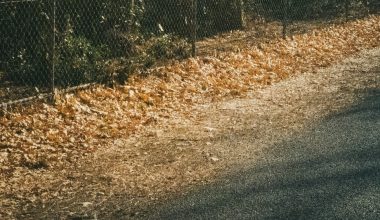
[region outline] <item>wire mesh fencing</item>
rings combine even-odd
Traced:
[[[43,1],[33,0],[27,1],[1,1],[0,4],[0,90],[0,103],[9,102],[43,94],[49,92],[49,86],[52,81],[50,71],[53,47],[53,25],[51,22],[52,15],[47,13],[49,11],[46,5],[42,4]]]
[[[2,107],[15,103],[31,100],[35,98],[54,97],[54,93],[72,88],[77,88],[96,83],[112,84],[125,82],[131,73],[142,73],[151,67],[169,59],[183,59],[197,54],[210,55],[219,50],[226,51],[236,49],[235,41],[241,41],[243,46],[247,41],[256,42],[273,37],[284,37],[306,32],[311,29],[325,26],[331,23],[337,23],[379,12],[380,4],[377,0],[218,0],[63,0],[0,0],[0,103]],[[231,38],[227,36],[230,31],[240,31],[244,37]],[[224,41],[214,41],[204,40],[217,36],[222,37]]]
[[[266,22],[277,21],[281,23],[282,29],[282,36],[284,36],[298,33],[295,29],[303,23],[306,29],[306,26],[313,28],[313,24],[317,22],[324,25],[331,23],[339,23],[353,19],[360,18],[376,12],[378,9],[377,1],[359,0],[337,0],[333,1],[329,0],[322,1],[308,0],[274,0],[272,1],[262,0],[260,1],[248,1],[247,10],[251,17],[265,19]]]

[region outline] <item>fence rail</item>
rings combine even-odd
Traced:
[[[278,24],[278,29],[274,30],[284,37],[298,32],[294,29],[302,24],[311,28],[316,21],[322,26],[364,16],[373,13],[379,13],[380,3],[376,0],[328,0],[322,1],[312,0],[161,0],[10,0],[0,0],[0,107],[6,107],[35,99],[54,98],[54,93],[68,91],[95,83],[111,83],[124,82],[132,72],[140,72],[154,65],[159,61],[167,59],[181,59],[198,54],[213,54],[216,47],[202,43],[204,38],[235,30],[249,31],[274,22]],[[262,33],[263,38],[275,33]]]

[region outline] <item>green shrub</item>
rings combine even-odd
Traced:
[[[148,40],[144,42],[143,40],[138,41],[141,43],[135,47],[139,49],[138,50],[125,56],[118,57],[107,61],[106,67],[110,74],[112,83],[119,83],[123,84],[128,78],[130,74],[135,73],[139,73],[144,74],[147,72],[145,70],[155,65],[159,60],[176,59],[182,59],[186,58],[190,56],[190,46],[185,40],[169,35],[164,35],[157,37],[152,37]]]
[[[147,42],[147,54],[148,54],[156,59],[160,60],[165,59],[183,59],[189,57],[191,54],[190,45],[186,40],[170,35],[166,34],[158,37],[153,37],[149,40]]]
[[[76,35],[69,24],[66,31],[58,35],[55,53],[55,84],[60,87],[74,86],[92,82],[111,82],[124,83],[130,74],[140,72],[144,74],[146,69],[152,67],[157,61],[171,59],[183,59],[190,56],[190,44],[183,39],[170,35],[165,35],[152,37],[147,40],[141,35],[136,34],[132,35],[127,33],[124,34],[118,33],[113,36],[116,38],[110,41],[108,46],[96,46],[88,39],[80,35]],[[39,50],[30,51],[26,49],[20,49],[16,56],[13,57],[9,66],[10,71],[8,76],[12,81],[26,84],[51,86],[51,62],[47,52],[47,47],[38,47]]]
[[[139,55],[136,55],[132,57],[121,57],[110,60],[106,62],[106,67],[108,74],[109,78],[106,78],[106,81],[109,85],[109,83],[113,84],[115,83],[124,84],[128,78],[130,74],[135,73],[141,72],[145,72],[146,69],[153,66],[155,64],[156,60],[151,56],[143,52]]]
[[[46,55],[46,52],[42,51],[42,47],[36,49],[33,53],[25,48],[19,48],[12,57],[10,57],[5,68],[5,77],[6,79],[18,84],[29,85],[35,85],[44,86],[48,85],[51,81],[51,77],[49,73],[49,62]]]
[[[49,72],[49,56],[48,52],[50,39],[50,32],[49,20],[46,15],[46,13],[42,13],[44,10],[44,4],[40,1],[33,4],[9,4],[1,5],[0,10],[0,49],[1,47],[0,63],[2,63],[2,67],[5,71],[5,78],[19,84],[46,85],[51,79]]]
[[[106,42],[110,49],[111,54],[110,55],[114,57],[129,57],[134,56],[137,54],[141,53],[141,48],[140,48],[144,43],[143,35],[134,33],[135,34],[127,33],[117,30],[113,29],[106,32]]]
[[[56,47],[55,54],[55,84],[59,86],[73,86],[85,83],[103,81],[107,76],[104,70],[104,61],[108,51],[103,47],[99,47],[93,46],[85,37],[77,37],[70,33],[65,35],[59,42]],[[29,85],[47,86],[51,85],[52,76],[51,73],[51,62],[48,55],[46,47],[41,46],[32,51],[24,48],[19,49],[15,55],[9,60],[6,70],[6,77],[7,79],[20,84]]]
[[[107,77],[104,68],[104,59],[108,53],[104,47],[94,46],[84,37],[76,36],[70,33],[65,35],[57,47],[56,52],[56,62],[55,81],[57,85],[64,86],[73,86],[85,83],[103,81]]]

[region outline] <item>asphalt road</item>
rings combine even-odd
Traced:
[[[295,137],[283,143],[279,143],[266,151],[261,160],[254,167],[240,170],[214,185],[204,187],[187,195],[160,206],[145,217],[147,219],[369,219],[373,220],[380,219],[380,90],[366,91],[366,98],[360,103],[337,114],[332,115],[313,127],[303,134]]]

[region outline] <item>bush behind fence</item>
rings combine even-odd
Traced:
[[[168,59],[182,59],[196,54],[195,40],[232,30],[243,29],[247,22],[253,20],[278,21],[282,23],[284,37],[287,33],[287,29],[292,22],[357,17],[379,12],[379,4],[377,0],[187,0],[19,0],[0,0],[0,104],[4,105],[12,101],[42,94],[52,95],[54,90],[96,82],[106,83],[113,82],[123,83],[131,72],[142,71],[152,66],[158,61]]]

